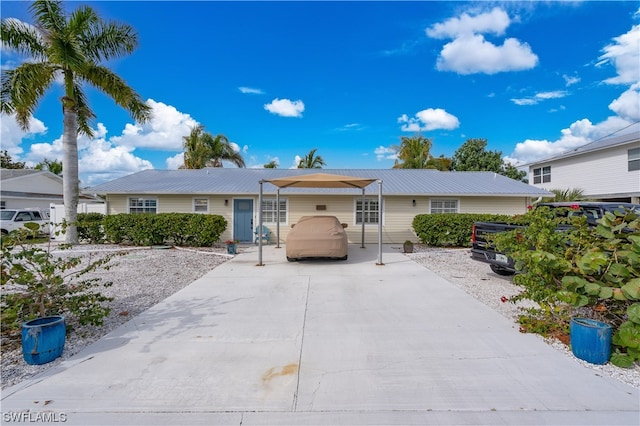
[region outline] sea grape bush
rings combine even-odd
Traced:
[[[105,296],[99,291],[112,283],[88,274],[98,270],[108,270],[112,259],[117,253],[100,256],[75,256],[64,252],[73,246],[66,244],[53,245],[50,241],[45,244],[33,244],[33,236],[37,234],[38,223],[27,223],[25,229],[15,230],[2,238],[2,259],[0,263],[0,282],[2,286],[0,320],[3,343],[19,341],[22,323],[37,317],[63,314],[72,328],[74,323],[100,325],[111,309],[105,304],[112,299]]]
[[[514,278],[514,283],[522,287],[521,293],[510,299],[514,301],[528,299],[537,303],[539,307],[527,310],[519,319],[524,331],[545,332],[556,330],[568,331],[570,318],[574,316],[583,316],[606,322],[612,326],[614,351],[610,361],[617,366],[630,366],[640,358],[640,218],[637,212],[628,211],[609,212],[599,220],[597,227],[589,227],[584,217],[563,218],[543,206],[528,213],[529,225],[520,229],[498,234],[492,239],[495,246],[513,258],[519,272]],[[571,225],[562,229],[558,230],[559,225]]]

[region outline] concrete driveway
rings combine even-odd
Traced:
[[[45,374],[2,392],[2,423],[16,422],[17,416],[76,425],[227,424],[231,425],[442,424],[640,424],[640,395],[638,389],[602,376],[561,354],[535,336],[519,333],[515,324],[399,252],[399,246],[384,246],[383,266],[376,265],[377,248],[374,244],[365,249],[351,244],[348,261],[316,261],[286,262],[284,248],[264,246],[263,266],[257,266],[257,247],[245,247],[242,253]]]

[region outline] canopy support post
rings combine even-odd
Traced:
[[[280,248],[280,208],[279,210],[280,202],[280,189],[278,186],[276,196],[276,221],[277,239],[277,243],[276,248]]]
[[[382,258],[382,199],[382,180],[378,180],[378,185],[379,189],[378,194],[378,260],[377,265],[384,265]]]
[[[261,234],[263,217],[262,219],[262,210],[263,188],[263,180],[259,180],[259,185],[258,210],[258,243],[259,247],[258,256],[258,264],[255,266],[264,266],[262,259],[262,239]]]
[[[361,221],[362,225],[361,238],[361,248],[365,248],[365,216],[364,218],[365,206],[366,199],[365,196],[365,188],[362,188],[362,212]]]

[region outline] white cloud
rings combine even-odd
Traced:
[[[510,100],[517,105],[534,105],[539,103],[544,100],[552,99],[556,99],[566,97],[568,93],[565,91],[550,91],[546,92],[541,92],[536,94],[532,97],[526,98],[515,98]]]
[[[453,40],[444,45],[437,60],[436,66],[439,71],[452,71],[462,74],[471,74],[478,73],[493,74],[501,72],[531,69],[537,65],[538,57],[532,51],[529,45],[514,38],[506,38],[501,46],[493,44],[482,35],[487,33],[502,36],[511,22],[509,17],[502,9],[494,8],[491,12],[478,14],[474,16],[464,13],[458,18],[452,18],[442,23],[435,24],[425,31],[429,37],[441,39],[448,38]]]
[[[463,13],[459,18],[451,18],[443,23],[438,23],[427,29],[426,33],[429,37],[441,39],[446,38],[456,38],[462,35],[480,33],[491,33],[499,36],[504,34],[505,30],[510,24],[510,19],[506,12],[498,8],[494,8],[491,12],[478,14],[479,15],[472,16],[467,13]]]
[[[152,117],[150,121],[144,124],[137,123],[133,124],[126,124],[125,128],[120,136],[115,136],[111,138],[111,142],[116,145],[134,148],[143,148],[155,150],[161,150],[172,151],[181,150],[183,146],[183,136],[188,135],[192,127],[198,123],[190,115],[178,111],[175,107],[150,99],[146,102],[152,109]]]
[[[640,121],[640,83],[634,85],[628,90],[622,93],[622,95],[609,104],[609,108],[622,118],[631,122]]]
[[[304,111],[305,107],[304,103],[300,100],[292,101],[288,99],[280,99],[276,98],[270,103],[264,105],[264,109],[272,113],[273,114],[285,117],[301,117]]]
[[[640,75],[640,52],[637,47],[640,42],[640,26],[636,25],[629,32],[613,39],[614,43],[608,45],[603,49],[605,53],[598,59],[602,60],[595,66],[600,66],[605,63],[610,63],[614,65],[616,70],[616,76],[605,80],[605,83],[612,84],[628,85],[627,89],[616,99],[609,104],[610,110],[616,114],[595,125],[588,119],[577,120],[567,128],[561,131],[561,137],[555,141],[543,140],[527,140],[517,144],[512,155],[505,157],[520,164],[535,161],[559,154],[585,144],[614,134],[619,135],[625,132],[640,132],[640,83],[637,79]]]
[[[302,157],[298,155],[297,154],[294,158],[292,165],[288,168],[292,169],[296,169],[297,168],[299,164],[302,159]]]
[[[579,77],[575,76],[570,76],[565,74],[565,75],[562,76],[565,81],[567,87],[577,83],[581,81],[581,80]]]
[[[451,130],[459,127],[460,123],[458,118],[442,109],[438,108],[437,109],[429,108],[430,109],[422,110],[415,114],[415,117],[411,118],[404,114],[398,118],[397,122],[402,123],[401,130],[407,132],[414,132],[435,130],[440,129]]]
[[[615,77],[605,80],[605,83],[612,84],[636,84],[640,75],[640,51],[639,47],[640,41],[640,25],[634,25],[630,31],[618,37],[614,38],[614,42],[603,49],[605,53],[601,55],[599,65],[606,63],[610,63],[615,66],[617,73]]]
[[[493,74],[501,72],[525,70],[533,68],[538,64],[538,57],[531,50],[528,44],[519,41],[513,38],[506,39],[501,47],[488,41],[481,35],[471,35],[457,38],[444,46],[437,61],[436,68],[441,71],[453,71],[464,75],[478,73]]]
[[[184,164],[184,152],[181,152],[172,157],[168,157],[165,161],[168,170],[176,170],[181,166]]]
[[[397,159],[397,151],[391,148],[382,146],[378,146],[380,147],[375,148],[374,152],[378,161],[387,160],[393,160]]]
[[[264,94],[265,92],[263,90],[254,88],[246,87],[243,86],[238,88],[241,93],[248,94]]]
[[[6,150],[13,158],[14,162],[18,160],[17,156],[23,153],[23,148],[20,146],[23,138],[32,138],[38,135],[43,135],[47,133],[47,128],[43,122],[35,118],[32,118],[29,123],[29,131],[25,132],[20,128],[15,119],[15,115],[0,114],[0,139],[2,143],[1,146],[2,151]]]

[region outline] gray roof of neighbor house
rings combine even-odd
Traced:
[[[5,180],[19,178],[27,176],[38,175],[43,175],[52,179],[62,182],[62,177],[48,171],[31,169],[10,169],[0,168],[0,179],[4,181]]]
[[[583,154],[585,153],[597,151],[619,146],[640,142],[640,134],[637,132],[633,132],[624,135],[603,139],[593,141],[557,155],[543,159],[527,164],[529,166],[540,165],[538,164],[546,163],[551,161]]]
[[[427,169],[262,169],[240,168],[207,168],[195,170],[145,170],[89,188],[88,192],[101,194],[259,194],[259,181],[303,174],[325,173],[382,180],[382,192],[386,195],[484,196],[521,196],[534,197],[551,195],[546,191],[492,172],[444,172]],[[353,194],[361,193],[360,189],[289,188],[281,189],[281,194]],[[263,194],[274,194],[277,188],[266,181],[263,185]],[[378,184],[374,183],[365,188],[365,193],[378,194]]]

